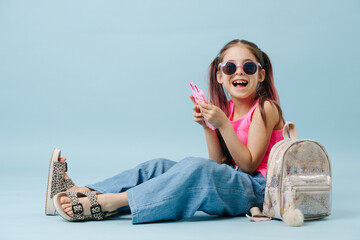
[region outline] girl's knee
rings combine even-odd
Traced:
[[[205,162],[207,159],[208,161],[208,159],[197,157],[187,157],[183,159],[180,161],[181,162],[179,163],[192,165],[197,164],[201,164]]]
[[[157,159],[153,159],[146,162],[148,166],[149,165],[150,165],[163,168],[169,168],[175,164],[175,162],[168,159],[162,158],[155,158]]]
[[[215,162],[216,165],[216,163],[214,160],[210,159],[195,157],[188,157],[178,162],[183,165],[184,168],[187,168],[193,170],[208,170],[212,168]]]

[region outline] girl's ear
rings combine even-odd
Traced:
[[[217,81],[220,85],[221,84],[223,83],[222,76],[221,72],[219,71],[217,71]]]
[[[261,75],[259,81],[259,82],[263,82],[265,80],[266,72],[264,69],[261,69]]]

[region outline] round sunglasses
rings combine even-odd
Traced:
[[[241,67],[244,73],[248,75],[252,75],[256,73],[258,68],[258,67],[262,68],[261,64],[257,62],[249,61],[248,61],[243,64],[238,66],[233,62],[224,62],[219,64],[218,66],[219,70],[221,67],[222,72],[227,75],[233,75],[236,71],[238,67]]]

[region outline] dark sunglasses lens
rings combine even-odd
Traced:
[[[235,64],[231,62],[226,62],[222,67],[222,69],[223,73],[227,75],[231,75],[235,73],[236,72],[236,68],[237,68]]]
[[[257,67],[256,63],[252,62],[247,62],[243,65],[243,69],[246,74],[251,75],[255,73],[256,73],[257,69]]]

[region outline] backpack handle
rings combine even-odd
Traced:
[[[297,139],[297,132],[295,124],[291,122],[286,122],[283,129],[283,136],[285,140],[292,139]]]

